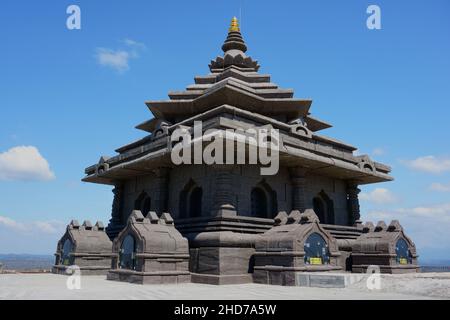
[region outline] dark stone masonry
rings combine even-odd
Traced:
[[[246,54],[247,48],[241,34],[237,19],[233,18],[226,40],[222,47],[224,54],[210,61],[210,74],[195,77],[195,82],[184,90],[169,92],[169,100],[145,102],[153,117],[135,127],[147,133],[145,137],[117,149],[113,157],[102,156],[98,163],[86,168],[83,181],[113,186],[114,195],[110,222],[105,231],[100,223],[93,227],[87,222],[81,226],[73,221],[58,245],[54,272],[63,272],[68,265],[77,264],[83,273],[100,272],[107,275],[108,279],[141,283],[177,283],[189,281],[212,284],[227,284],[253,282],[293,286],[296,274],[307,271],[344,272],[365,272],[370,265],[378,265],[383,273],[417,272],[417,256],[414,243],[405,235],[399,223],[395,220],[388,226],[382,221],[375,227],[370,223],[362,224],[358,197],[360,185],[391,181],[390,167],[374,161],[367,156],[355,155],[356,147],[319,133],[332,125],[311,115],[312,100],[295,98],[293,89],[282,89],[272,82],[270,75],[258,73],[259,63]],[[278,130],[279,170],[275,175],[261,175],[261,164],[174,164],[170,155],[174,147],[171,134],[182,127],[194,137],[194,121],[202,121],[202,130],[265,128]],[[204,141],[198,146],[203,150],[209,146]]]
[[[189,261],[189,252],[188,241],[175,229],[172,217],[167,213],[163,213],[159,219],[155,212],[149,212],[145,218],[140,210],[134,210],[130,216],[127,225],[119,234],[115,239],[113,245],[113,251],[115,254],[111,269],[107,276],[108,280],[116,280],[144,284],[152,284],[175,283],[190,282]]]
[[[68,267],[72,265],[78,266],[82,274],[87,275],[105,275],[111,268],[111,260],[113,256],[111,249],[112,243],[106,233],[102,222],[97,222],[94,227],[90,221],[85,221],[81,226],[77,220],[72,220],[67,227],[66,232],[58,243],[57,248],[55,265],[53,267],[53,272],[58,273],[65,274]]]

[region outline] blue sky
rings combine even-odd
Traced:
[[[362,1],[265,1],[247,0],[225,1],[49,1],[2,1],[0,13],[1,64],[0,81],[0,253],[53,253],[65,224],[73,218],[108,221],[113,193],[108,186],[81,183],[85,167],[96,162],[100,155],[112,155],[115,148],[144,135],[133,126],[151,117],[143,101],[166,98],[169,90],[183,88],[192,83],[194,75],[207,74],[209,61],[218,55],[232,15],[241,16],[241,29],[251,56],[259,60],[262,72],[272,74],[272,80],[282,87],[293,88],[298,98],[313,98],[312,114],[335,125],[322,133],[358,146],[359,151],[393,167],[394,182],[363,187],[361,206],[363,220],[373,220],[398,218],[415,241],[423,258],[450,259],[450,133],[448,123],[450,119],[450,3],[445,0],[421,1]],[[367,8],[371,3],[381,7],[382,30],[370,30],[366,28]],[[81,30],[68,30],[66,9],[71,3],[81,7]]]

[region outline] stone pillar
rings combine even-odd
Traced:
[[[116,183],[114,188],[112,191],[114,195],[113,201],[112,205],[111,218],[105,232],[112,241],[122,229],[124,225],[123,208],[123,188],[124,188],[122,183]]]
[[[209,168],[214,168],[215,172],[215,181],[214,188],[212,212],[212,216],[234,216],[237,214],[236,209],[234,203],[235,198],[234,195],[235,193],[233,189],[232,182],[232,175],[233,165],[214,165]]]
[[[154,199],[155,203],[154,207],[156,212],[160,215],[164,212],[168,211],[169,184],[170,168],[164,167],[153,170],[153,172],[156,176],[156,186]]]
[[[360,208],[358,194],[362,191],[358,188],[358,184],[354,181],[349,181],[347,184],[347,199],[348,205],[349,219],[349,223],[350,225],[354,225],[356,226],[361,224],[362,223],[360,219]]]
[[[112,218],[110,220],[110,225],[121,225],[122,223],[122,203],[123,189],[123,185],[121,184],[116,184],[112,191],[114,195],[112,206],[112,210],[111,214]]]
[[[306,206],[306,169],[299,167],[289,168],[290,177],[292,185],[292,210],[298,210],[302,212],[307,209]]]

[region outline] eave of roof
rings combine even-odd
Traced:
[[[147,101],[146,104],[155,117],[160,117],[166,119],[171,119],[182,116],[188,117],[196,114],[201,113],[218,106],[225,104],[236,106],[249,111],[267,115],[271,115],[284,114],[293,119],[307,115],[312,102],[310,99],[279,99],[263,98],[237,87],[228,83],[222,86],[216,88],[195,99],[185,100]]]

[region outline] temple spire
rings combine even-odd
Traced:
[[[247,48],[245,43],[240,32],[239,22],[237,18],[233,17],[228,31],[228,35],[222,47],[222,51],[226,52],[230,50],[238,50],[243,52],[247,52]]]
[[[259,67],[258,62],[245,54],[247,47],[244,41],[240,31],[239,20],[234,16],[231,21],[226,40],[222,46],[222,49],[224,53],[223,57],[218,56],[215,60],[212,60],[209,66],[210,70],[214,70],[217,72],[231,66],[235,66],[250,72],[258,71]]]
[[[233,17],[233,18],[230,25],[229,32],[240,32],[239,23],[237,18],[235,17]]]

